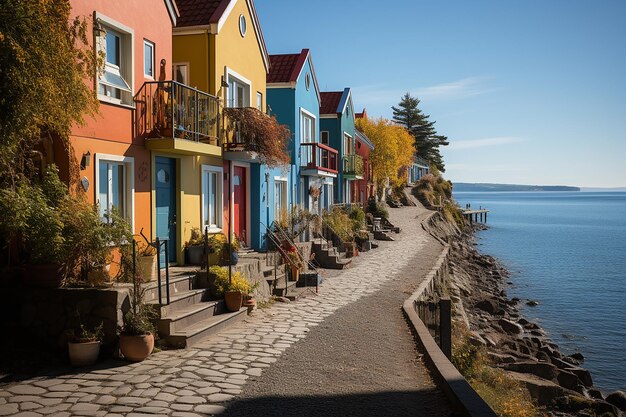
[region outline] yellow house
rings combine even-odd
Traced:
[[[250,108],[266,111],[266,77],[269,70],[269,59],[253,0],[176,0],[180,15],[173,33],[173,68],[174,78],[181,83],[218,97],[221,107]],[[191,227],[211,226],[210,232],[227,231],[229,227],[245,244],[249,244],[251,226],[251,210],[255,210],[254,198],[262,186],[255,183],[255,163],[247,158],[247,152],[221,154],[221,150],[214,155],[199,155],[184,168],[194,172],[196,182],[189,180],[188,186],[196,186],[201,192],[197,195],[183,195],[187,207],[196,207],[197,213],[185,213],[185,235]],[[223,140],[224,118],[220,117]],[[211,216],[218,220],[214,222],[207,220]],[[211,192],[210,197],[206,199],[205,192]],[[210,212],[209,216],[201,214]]]

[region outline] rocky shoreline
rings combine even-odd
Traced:
[[[492,365],[502,369],[512,378],[524,385],[542,412],[550,416],[626,416],[626,397],[621,390],[604,396],[602,392],[594,387],[591,374],[581,366],[585,358],[579,353],[565,356],[540,326],[523,317],[519,308],[521,303],[533,304],[533,300],[521,300],[507,297],[506,289],[509,284],[509,273],[504,266],[493,257],[481,253],[476,249],[475,232],[484,226],[477,226],[473,229],[461,231],[443,220],[442,216],[434,215],[426,226],[431,233],[443,240],[447,240],[451,247],[450,258],[451,278],[449,289],[454,306],[455,319],[464,321],[470,332],[469,342],[478,347],[484,348]]]

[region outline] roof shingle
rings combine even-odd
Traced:
[[[338,92],[320,92],[321,98],[320,114],[337,114],[339,105],[342,99],[344,92],[340,91]]]
[[[176,2],[180,15],[177,22],[177,27],[200,26],[207,25],[211,23],[217,23],[225,10],[230,0],[176,0]]]
[[[270,55],[270,61],[271,65],[270,72],[267,77],[267,83],[279,83],[295,81],[296,80],[292,80],[292,75],[295,71],[301,54],[284,54],[280,55]]]

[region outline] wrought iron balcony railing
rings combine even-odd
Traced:
[[[206,142],[219,146],[219,98],[174,81],[155,81],[145,83],[134,99],[136,106],[136,135],[146,139],[165,138],[183,139],[198,142]]]
[[[328,173],[337,174],[338,151],[326,145],[317,143],[301,143],[301,167],[305,169],[311,169],[328,172]]]
[[[343,174],[347,176],[359,177],[363,177],[364,173],[364,167],[363,160],[361,156],[356,154],[348,154],[343,157]]]

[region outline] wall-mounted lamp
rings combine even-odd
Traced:
[[[224,77],[222,75],[221,80],[221,87],[224,88],[228,88],[229,86],[230,85],[226,82]]]
[[[81,162],[81,170],[84,170],[90,166],[91,159],[91,155],[89,151],[88,151],[82,155]]]

